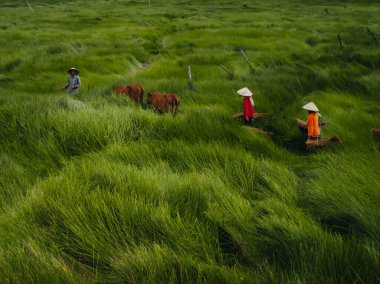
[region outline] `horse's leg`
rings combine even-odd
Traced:
[[[172,115],[173,113],[173,106],[170,102],[169,104],[168,102],[167,107],[168,113],[169,111]]]

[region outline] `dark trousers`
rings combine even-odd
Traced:
[[[248,118],[244,118],[244,121],[245,125],[252,125],[252,118],[250,117]]]

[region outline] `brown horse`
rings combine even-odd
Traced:
[[[179,107],[180,103],[180,98],[175,94],[164,94],[157,92],[148,92],[147,103],[148,105],[152,105],[156,110],[162,113],[167,112],[169,112],[175,115]]]
[[[372,127],[371,132],[373,135],[375,137],[379,139],[380,139],[380,129],[378,128],[373,128]]]
[[[143,100],[144,90],[142,86],[138,84],[131,84],[133,85],[126,86],[122,86],[120,85],[116,86],[114,92],[121,95],[121,94],[129,96],[132,99],[136,102],[141,104],[142,105],[143,104]]]

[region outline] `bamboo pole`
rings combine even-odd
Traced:
[[[188,83],[189,87],[192,91],[196,91],[196,90],[193,84],[192,79],[191,67],[192,66],[188,65]]]
[[[30,4],[28,0],[27,1],[26,0],[27,4],[32,12],[34,12],[34,10]]]
[[[343,48],[342,39],[340,35],[340,33],[338,33],[338,41],[340,45],[341,48]]]
[[[370,27],[367,27],[367,30],[370,35],[371,35],[375,42],[376,41],[377,43],[377,39],[373,31],[368,28]]]
[[[234,75],[233,73],[224,66],[222,64],[218,65],[228,74],[230,79],[233,79]]]
[[[241,48],[240,51],[243,57],[247,63],[248,65],[251,69],[252,71],[256,70],[254,68],[247,57],[245,53]]]

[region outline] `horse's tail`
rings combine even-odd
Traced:
[[[146,99],[146,105],[149,106],[147,105],[151,104],[150,99],[151,93],[152,92],[148,91]]]
[[[175,115],[178,109],[180,104],[180,100],[179,97],[175,96],[173,96],[173,115]]]

